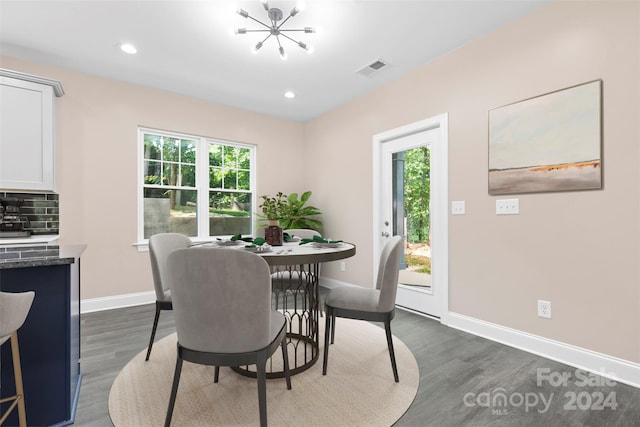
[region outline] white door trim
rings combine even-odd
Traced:
[[[432,248],[432,279],[440,289],[440,320],[442,324],[448,324],[449,305],[448,300],[448,278],[449,274],[448,249],[448,125],[448,113],[440,115],[409,124],[374,135],[372,139],[373,174],[372,178],[373,202],[373,277],[376,277],[379,260],[380,246],[378,235],[380,231],[381,215],[379,210],[381,189],[382,184],[379,179],[382,167],[381,160],[381,152],[382,144],[388,141],[419,132],[439,128],[440,132],[440,141],[438,146],[432,146],[431,163],[432,176],[431,181],[432,219],[435,226],[432,230],[432,237],[435,244]]]

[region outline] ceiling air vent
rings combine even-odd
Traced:
[[[356,71],[356,73],[368,77],[374,74],[387,67],[388,65],[383,59],[377,59]]]

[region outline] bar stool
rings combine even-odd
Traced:
[[[0,403],[12,402],[0,419],[0,425],[6,420],[13,409],[17,406],[19,422],[20,427],[26,427],[26,413],[24,399],[17,331],[24,323],[32,304],[35,294],[33,291],[19,293],[12,293],[0,292],[0,346],[10,339],[12,354],[15,384],[16,394],[12,396],[0,399]]]

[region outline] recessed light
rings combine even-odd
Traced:
[[[287,98],[292,99],[290,98],[295,98],[295,93],[291,91],[286,91],[288,92],[285,92],[284,96]]]
[[[128,54],[132,54],[132,55],[137,53],[137,49],[133,44],[129,43],[123,43],[121,44],[120,45],[120,49],[124,52]]]

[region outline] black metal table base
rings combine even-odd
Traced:
[[[307,264],[303,265],[283,266],[274,267],[272,274],[272,286],[275,308],[283,312],[288,321],[286,340],[289,359],[290,375],[294,375],[305,371],[313,366],[317,361],[319,356],[319,323],[318,319],[319,309],[318,273],[319,269],[319,264]],[[276,352],[267,363],[267,369],[266,378],[271,379],[285,377],[280,352]],[[244,366],[231,368],[240,375],[256,378],[255,366]]]

